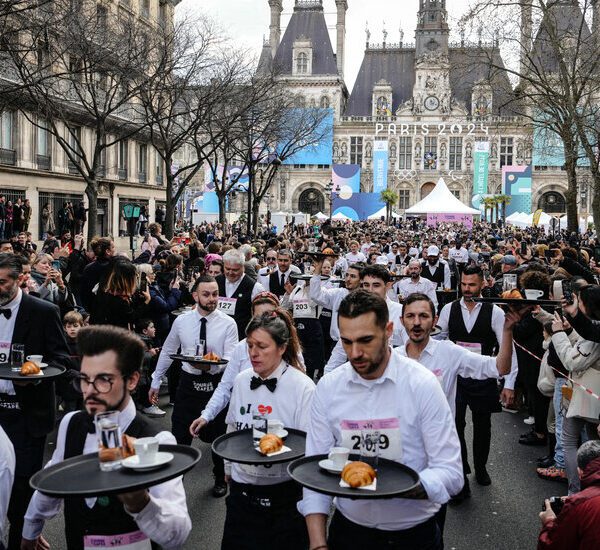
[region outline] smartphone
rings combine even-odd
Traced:
[[[564,505],[564,501],[562,497],[554,496],[556,497],[550,497],[549,499],[551,508],[555,514],[556,515],[558,516],[562,510],[562,509]],[[545,500],[542,506],[542,510],[545,512],[546,508]]]
[[[526,256],[527,254],[527,245],[526,241],[522,241],[521,244],[520,251],[520,255],[522,256]]]
[[[140,291],[145,292],[148,290],[147,274],[143,272],[142,271],[140,278]]]
[[[490,278],[490,270],[487,269],[483,271],[483,276],[486,281]]]
[[[563,297],[569,305],[573,304],[574,299],[573,298],[573,294],[571,282],[572,281],[564,279],[562,282]]]
[[[52,268],[57,271],[61,271],[61,265],[60,260],[53,260],[51,264]]]

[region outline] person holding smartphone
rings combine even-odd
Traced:
[[[74,302],[72,296],[64,282],[59,264],[53,262],[59,262],[59,260],[55,260],[48,254],[40,253],[36,257],[32,265],[31,278],[37,283],[38,287],[35,291],[41,299],[48,301],[58,306],[63,314],[74,308]]]

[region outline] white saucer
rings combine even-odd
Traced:
[[[333,474],[339,474],[343,471],[343,467],[340,468],[336,467],[330,459],[324,459],[318,462],[319,467]],[[344,466],[351,462],[351,461],[348,460]]]
[[[47,365],[49,364],[42,362],[38,363],[35,363],[42,369],[43,369],[49,366]]]
[[[288,431],[284,429],[281,430],[277,432],[267,432],[282,438],[286,438],[288,435]]]
[[[139,457],[135,455],[123,459],[121,463],[124,467],[140,471],[152,470],[160,467],[172,461],[174,457],[173,454],[166,452],[157,452],[154,461],[150,463],[139,464]]]

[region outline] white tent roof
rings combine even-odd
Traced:
[[[319,212],[313,216],[320,220],[325,220],[329,218],[330,217],[321,212]]]
[[[373,214],[368,217],[369,220],[379,219],[386,216],[386,208],[385,206],[377,212]],[[396,213],[392,211],[392,217],[395,218],[400,218],[399,214]]]
[[[505,221],[508,223],[512,223],[513,220],[517,220],[522,218],[520,217],[524,214],[521,212],[516,212],[508,216],[507,216]]]
[[[352,219],[342,213],[340,212],[332,216],[333,221],[334,220],[349,220]]]
[[[443,178],[440,178],[432,192],[415,205],[405,211],[407,215],[434,213],[463,214],[480,215],[481,212],[464,204],[451,193],[446,184]]]

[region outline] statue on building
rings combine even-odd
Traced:
[[[472,144],[471,142],[467,142],[465,149],[465,156],[467,159],[471,159],[472,157]]]

